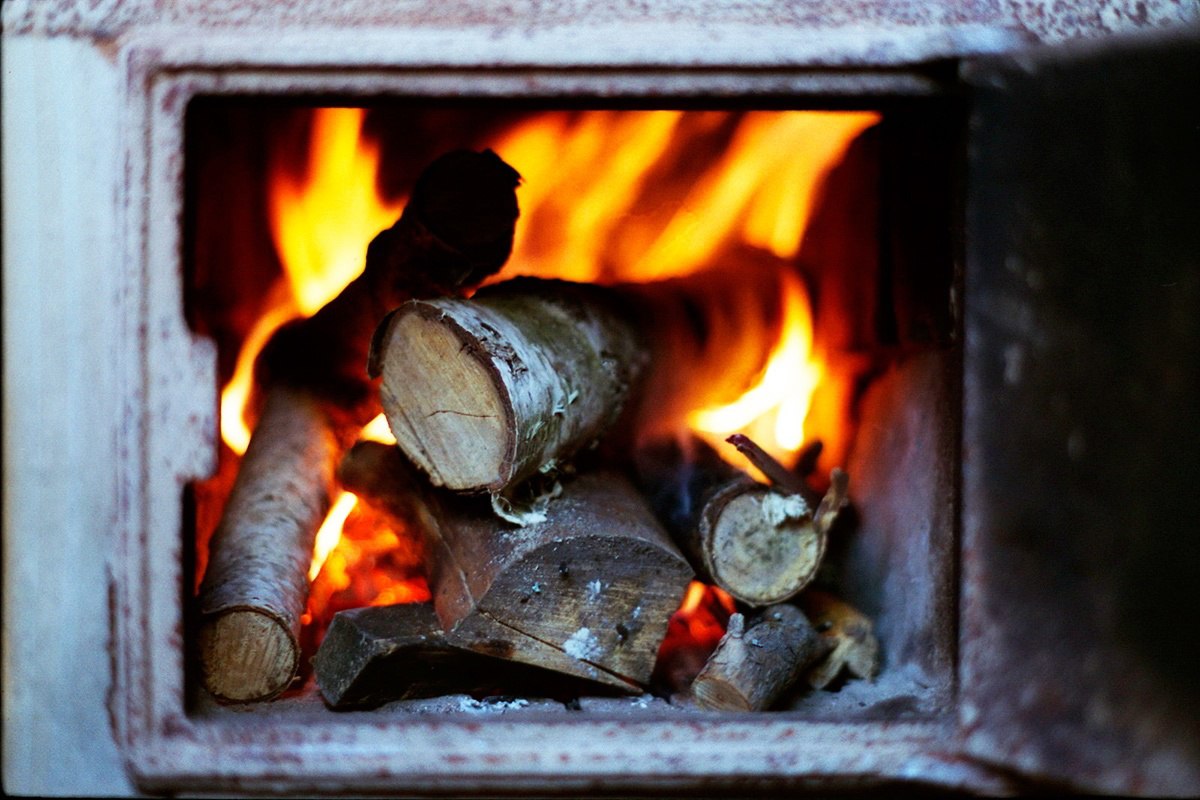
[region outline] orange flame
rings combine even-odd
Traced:
[[[234,376],[221,394],[221,430],[223,440],[239,455],[244,453],[251,437],[244,415],[252,384],[254,361],[274,330],[293,318],[312,315],[336,295],[362,271],[367,243],[379,232],[392,224],[403,209],[403,201],[390,202],[379,195],[375,184],[379,161],[378,146],[362,138],[364,108],[319,108],[314,112],[307,169],[303,178],[297,178],[282,160],[273,164],[270,176],[270,222],[276,248],[287,280],[269,296],[269,306],[246,338],[238,357]]]
[[[881,117],[875,112],[765,112],[595,111],[539,113],[510,130],[490,145],[523,174],[522,215],[512,257],[501,278],[521,274],[584,281],[652,281],[689,274],[711,264],[723,250],[735,244],[750,245],[791,261],[799,252],[820,183],[842,157],[852,140]],[[786,465],[792,463],[804,442],[804,421],[823,370],[813,354],[813,320],[805,290],[796,275],[791,274],[782,298],[784,325],[759,382],[733,403],[694,411],[689,426],[709,441],[736,432],[746,433]]]
[[[221,394],[221,428],[223,440],[235,453],[244,454],[251,437],[244,415],[252,386],[254,363],[263,346],[281,325],[297,317],[312,315],[335,296],[362,271],[367,243],[379,232],[393,223],[403,208],[403,201],[387,202],[375,188],[379,161],[378,147],[361,136],[366,110],[358,108],[321,108],[313,114],[308,164],[304,177],[298,178],[281,162],[274,163],[270,177],[270,222],[275,244],[286,278],[270,295],[268,307],[244,341],[233,377]],[[315,580],[331,551],[337,546],[344,523],[358,500],[352,493],[342,493],[335,501],[317,535],[308,580]]]
[[[876,113],[838,112],[590,111],[535,113],[480,147],[491,147],[522,174],[521,213],[512,259],[497,280],[520,274],[583,281],[650,281],[685,275],[710,265],[739,246],[753,247],[792,263],[799,252],[820,183],[857,135],[880,119]],[[233,450],[243,452],[250,435],[243,418],[255,357],[272,332],[289,319],[314,313],[360,272],[368,241],[401,213],[403,203],[383,200],[376,189],[379,149],[362,139],[363,109],[316,109],[307,170],[301,179],[280,163],[271,170],[271,230],[286,275],[240,352],[235,376],[222,394],[222,436]],[[814,321],[802,279],[791,273],[784,282],[780,335],[758,380],[732,403],[693,411],[688,425],[708,439],[743,431],[783,462],[790,463],[805,441],[805,421],[814,391],[827,371],[814,352]],[[319,534],[310,571],[314,609],[325,616],[337,602],[386,603],[428,599],[428,589],[414,567],[414,544],[401,532],[367,521],[353,494],[340,495]],[[716,588],[695,584],[673,622],[706,646],[714,644],[734,603]],[[364,429],[363,438],[395,442],[381,417]],[[351,586],[351,570],[373,569],[367,587]],[[393,551],[398,553],[389,573],[378,566]],[[746,357],[762,358],[761,348]]]
[[[822,368],[812,357],[813,325],[806,293],[795,275],[788,275],[784,282],[782,335],[771,355],[759,381],[736,400],[726,405],[698,410],[691,415],[689,422],[692,429],[713,443],[737,432],[747,435],[780,461],[789,462],[805,441],[804,424],[813,395],[820,381]]]

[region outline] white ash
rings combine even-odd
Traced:
[[[598,639],[587,627],[582,627],[564,642],[562,648],[566,654],[578,660],[585,660],[597,657],[602,653],[602,648]]]
[[[460,699],[457,710],[474,714],[485,713],[483,714],[502,713],[519,709],[529,706],[529,700],[518,698],[490,701],[481,701],[468,697]]]
[[[589,602],[593,602],[599,598],[605,587],[603,583],[600,579],[594,579],[587,584],[588,598]]]
[[[761,507],[764,520],[772,526],[778,526],[789,520],[798,520],[810,515],[810,510],[802,496],[798,494],[787,495],[771,492],[764,497]]]

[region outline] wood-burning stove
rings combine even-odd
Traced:
[[[1112,53],[1024,49],[1023,36],[1081,37],[1124,26],[1124,6],[1046,17],[1047,7],[934,11],[913,20],[898,6],[774,10],[769,19],[721,5],[706,19],[690,8],[518,11],[519,24],[471,5],[429,13],[320,3],[250,13],[216,4],[16,4],[5,9],[5,783],[14,792],[145,791],[653,792],[823,789],[927,785],[979,791],[1019,790],[1033,783],[1096,791],[1187,793],[1200,769],[1186,637],[1197,537],[1184,520],[1197,458],[1192,408],[1199,394],[1191,364],[1197,337],[1194,111],[1173,109],[1196,75],[1195,41],[1114,43]],[[886,118],[939,121],[899,126],[900,185],[922,201],[895,211],[925,225],[929,200],[939,206],[949,344],[873,382],[861,401],[882,424],[859,433],[880,456],[856,470],[871,497],[853,558],[864,593],[921,600],[890,611],[894,656],[934,682],[910,700],[858,714],[851,694],[819,714],[681,716],[667,709],[521,710],[516,714],[330,715],[314,699],[241,711],[188,708],[184,613],[191,558],[183,533],[188,482],[211,473],[216,422],[215,348],[189,329],[185,309],[186,118],[198,97],[297,100],[395,99],[654,106],[681,104],[882,109]],[[1139,20],[1154,24],[1189,14],[1167,2]],[[943,185],[928,190],[920,157],[931,159]],[[905,146],[903,135],[938,137],[937,144]],[[889,291],[914,292],[908,274]]]

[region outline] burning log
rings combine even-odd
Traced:
[[[373,707],[387,702],[460,693],[482,693],[495,690],[541,696],[557,691],[578,691],[578,687],[567,683],[557,675],[525,665],[486,656],[458,646],[446,637],[430,602],[353,609],[336,614],[313,660],[316,683],[327,704],[336,709]]]
[[[543,521],[517,528],[493,516],[483,498],[446,495],[430,486],[403,458],[397,448],[366,442],[354,446],[339,471],[346,485],[366,501],[378,503],[402,519],[419,521],[427,537],[428,577],[438,617],[450,642],[477,652],[529,664],[604,684],[621,691],[641,691],[649,682],[670,615],[677,608],[693,573],[631,485],[618,474],[602,472],[580,475],[565,485]]]
[[[376,337],[371,359],[372,374],[382,374],[382,406],[401,448],[437,485],[460,491],[489,491],[495,496],[540,471],[549,471],[601,436],[614,423],[642,375],[640,405],[653,409],[654,423],[674,427],[694,406],[732,400],[752,382],[780,333],[779,291],[786,278],[778,264],[759,265],[738,262],[736,266],[654,284],[608,287],[523,278],[481,290],[472,300],[444,299],[408,302],[386,321]]]
[[[297,674],[299,621],[307,592],[306,576],[316,532],[328,507],[334,463],[356,430],[370,415],[369,384],[363,374],[371,333],[386,311],[411,297],[455,292],[497,270],[509,254],[517,211],[514,189],[520,176],[494,154],[460,151],[441,157],[423,173],[401,218],[369,245],[364,272],[313,317],[286,326],[273,337],[256,364],[263,411],[210,548],[210,559],[200,591],[200,655],[205,687],[223,701],[266,700],[282,692]]]
[[[732,711],[754,711],[766,709],[815,661],[828,653],[832,645],[817,633],[801,611],[790,605],[775,605],[764,610],[760,619],[747,627],[742,614],[733,614],[727,632],[692,685],[692,694],[698,705],[706,709]]]
[[[789,492],[762,485],[722,459],[712,447],[694,437],[681,444],[675,441],[657,443],[640,449],[634,461],[639,482],[655,510],[703,580],[714,583],[745,604],[756,607],[782,602],[803,590],[815,577],[826,547],[828,528],[845,497],[845,473],[838,470],[831,493],[814,515],[800,492],[797,479]],[[783,468],[776,464],[768,470],[783,476]]]
[[[826,592],[814,590],[805,593],[801,600],[802,606],[817,630],[832,645],[828,657],[814,666],[806,675],[806,681],[813,689],[823,689],[835,680],[844,670],[855,677],[869,680],[877,674],[880,666],[879,644],[874,634],[871,620],[855,608]]]

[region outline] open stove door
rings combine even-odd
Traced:
[[[960,719],[966,750],[973,757],[1038,785],[1093,792],[1192,795],[1200,785],[1200,307],[1200,92],[1200,39],[1184,37],[1033,51],[969,62],[962,73],[971,90],[967,203]]]

